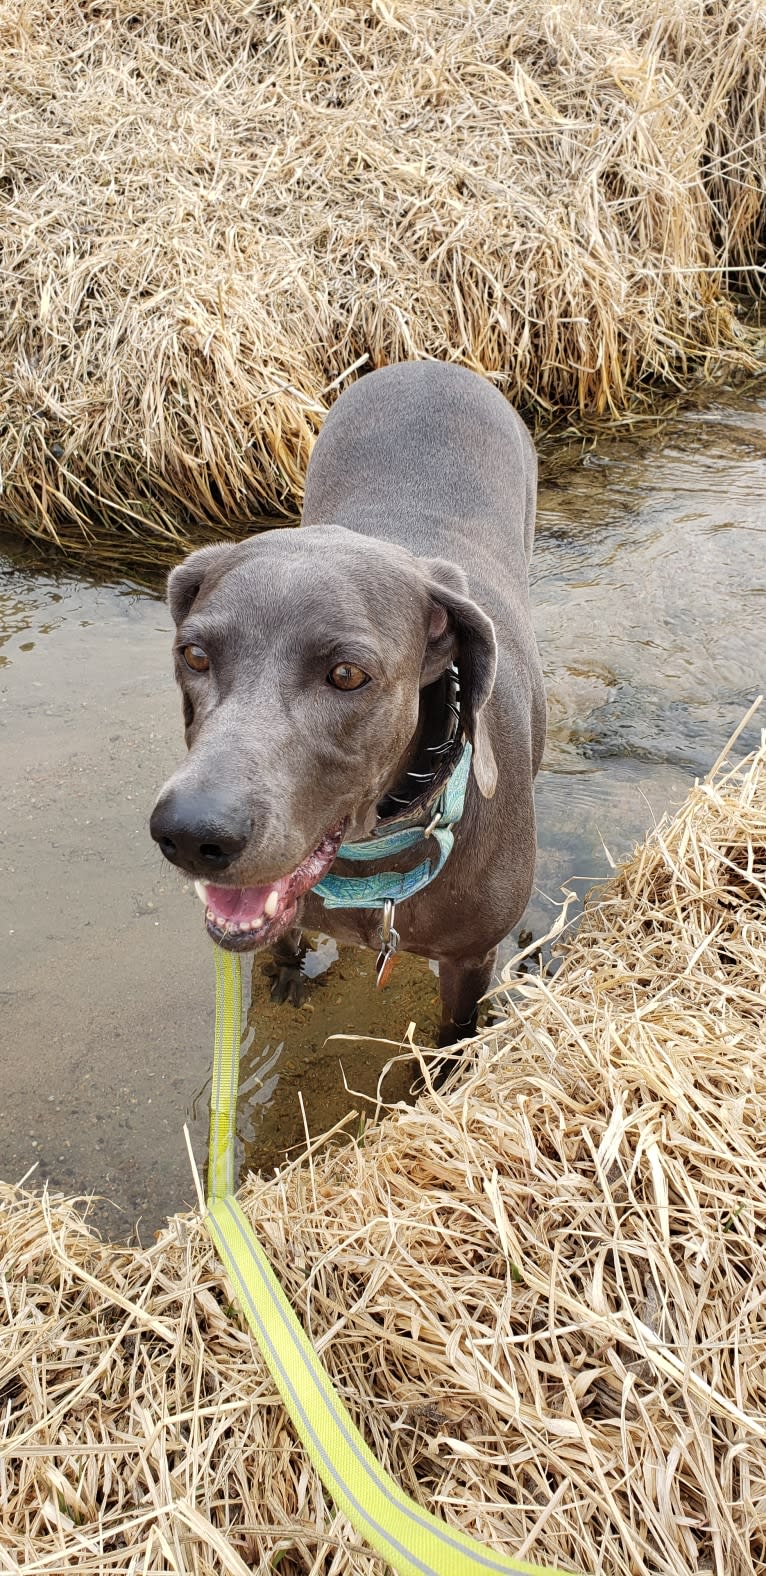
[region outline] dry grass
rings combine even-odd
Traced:
[[[240,532],[261,512],[284,514],[298,504],[311,442],[340,378],[389,360],[428,354],[482,368],[542,426],[563,410],[578,416],[616,413],[658,380],[677,387],[693,375],[753,363],[753,349],[721,290],[734,270],[738,286],[759,288],[766,184],[766,12],[755,0],[560,0],[425,0],[218,0],[6,0],[0,12],[0,159],[4,252],[0,288],[0,505],[13,527],[75,546],[104,532],[166,542]]]
[[[507,999],[508,1021],[476,1042],[474,1064],[463,1085],[394,1111],[359,1142],[297,1162],[272,1180],[250,1178],[242,1200],[338,1386],[380,1457],[418,1499],[497,1546],[599,1576],[749,1576],[766,1568],[766,745],[740,769],[696,787],[679,816],[663,823],[590,907],[554,981],[523,981]],[[0,1341],[0,1571],[107,1573],[280,1571],[282,1576],[359,1576],[381,1570],[334,1514],[292,1433],[198,1221],[179,1217],[148,1252],[103,1246],[86,1230],[74,1203],[5,1188],[0,1225],[5,1325]]]

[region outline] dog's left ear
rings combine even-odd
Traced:
[[[497,767],[490,741],[483,710],[493,688],[497,664],[497,649],[493,622],[470,597],[467,579],[457,564],[442,560],[428,560],[423,564],[426,571],[426,588],[431,600],[430,628],[421,679],[423,687],[443,674],[451,659],[456,661],[460,685],[460,723],[473,748],[472,766],[478,787],[484,797],[492,798],[497,782]]]
[[[234,543],[222,543],[207,546],[194,551],[170,572],[167,585],[167,600],[174,623],[179,626],[188,615],[202,587],[206,576],[214,568],[221,565],[232,552]]]

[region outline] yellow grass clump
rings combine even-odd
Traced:
[[[204,535],[241,532],[261,512],[284,515],[298,505],[311,443],[332,398],[349,374],[424,353],[482,369],[540,425],[561,413],[618,413],[654,381],[682,386],[692,374],[755,361],[723,290],[727,283],[756,290],[762,275],[766,179],[766,11],[752,0],[433,0],[86,0],[7,0],[0,13],[0,189],[3,207],[3,260],[0,276],[0,517],[17,528],[73,547],[104,532],[180,546]]]
[[[416,1499],[499,1549],[598,1576],[751,1576],[766,1566],[766,743],[742,765],[696,787],[679,815],[662,823],[589,907],[554,979],[522,980],[506,994],[507,1019],[473,1044],[465,1080],[390,1113],[358,1142],[314,1152],[270,1179],[251,1177],[240,1198],[331,1374],[379,1458]],[[292,1431],[198,1219],[179,1216],[147,1251],[101,1245],[71,1201],[4,1188],[0,1228],[4,1319],[0,1337],[0,1571],[105,1573],[184,1572],[199,1576],[279,1570],[281,1576],[380,1576],[381,1568],[334,1512]]]

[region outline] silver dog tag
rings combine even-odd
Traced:
[[[391,900],[386,900],[383,907],[383,916],[380,934],[382,946],[377,958],[376,988],[384,988],[389,981],[396,957],[400,939],[399,934],[394,925],[395,913],[395,903]]]

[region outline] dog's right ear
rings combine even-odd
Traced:
[[[188,614],[198,595],[204,580],[212,568],[216,565],[231,551],[234,544],[222,543],[201,548],[194,552],[170,573],[167,585],[167,600],[172,617],[177,627],[181,624]]]
[[[473,747],[473,773],[480,791],[485,798],[491,798],[495,791],[498,772],[483,709],[493,689],[497,664],[497,647],[493,622],[469,596],[467,575],[456,564],[442,560],[424,560],[431,577],[425,584],[432,601],[429,643],[420,683],[426,682],[445,670],[452,656],[456,659],[460,684],[460,722]]]

